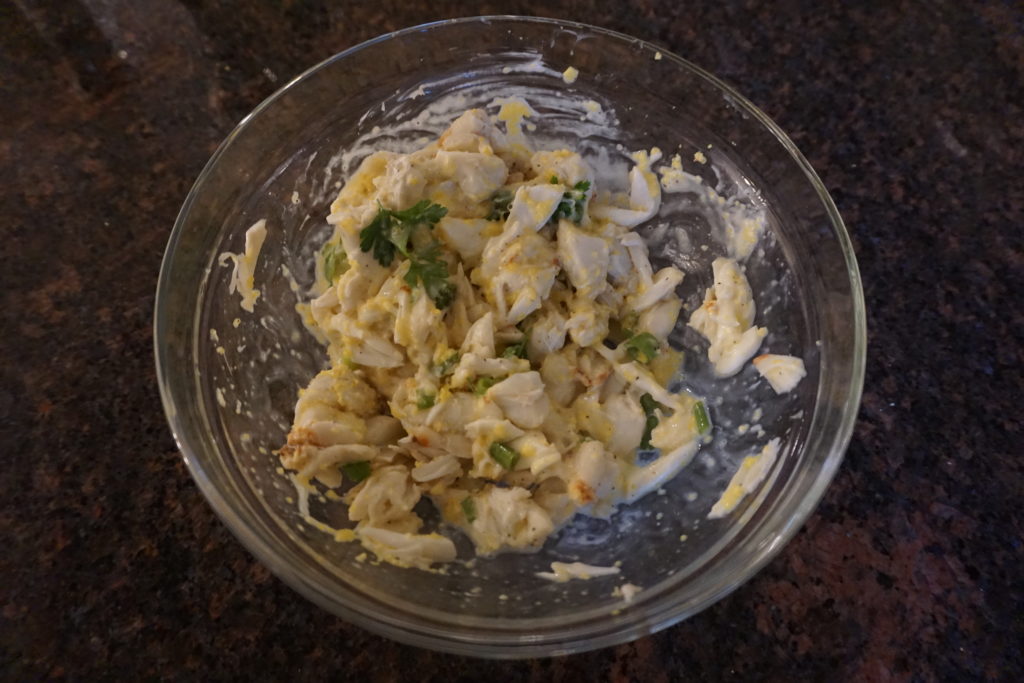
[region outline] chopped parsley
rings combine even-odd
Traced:
[[[447,264],[440,256],[440,246],[436,241],[421,250],[410,250],[409,242],[413,231],[421,225],[430,228],[447,214],[447,209],[440,205],[423,200],[407,209],[399,211],[386,209],[380,205],[377,214],[371,222],[360,231],[360,249],[364,252],[371,252],[376,260],[383,266],[390,266],[397,252],[411,261],[409,269],[404,280],[411,286],[421,284],[438,308],[446,308],[454,298],[455,288],[448,280]]]
[[[489,448],[489,454],[494,460],[506,470],[512,470],[519,459],[520,454],[509,446],[499,442],[492,442]]]
[[[658,355],[659,342],[652,334],[646,332],[635,335],[625,342],[625,346],[627,353],[632,360],[638,360],[644,363],[648,363]]]
[[[650,439],[654,428],[658,426],[659,420],[654,410],[659,408],[664,410],[664,406],[655,400],[648,392],[641,396],[640,401],[641,406],[646,416],[645,426],[640,446],[641,449],[651,449]]]
[[[434,243],[419,253],[409,254],[410,266],[404,277],[405,282],[414,288],[420,282],[428,295],[439,309],[447,308],[451,304],[456,292],[456,288],[448,279],[448,264],[440,256],[440,249],[438,244]]]
[[[358,483],[368,478],[371,473],[371,466],[369,461],[359,461],[345,464],[340,467],[345,476],[352,480],[354,483]]]
[[[486,219],[496,221],[503,221],[507,219],[510,213],[510,206],[515,195],[509,189],[501,189],[491,197],[492,209]]]
[[[462,499],[461,504],[461,508],[468,523],[473,523],[477,517],[476,507],[473,498],[466,496],[468,497]]]

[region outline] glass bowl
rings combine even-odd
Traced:
[[[531,18],[493,17],[453,20],[408,29],[361,44],[314,67],[279,90],[242,121],[215,153],[190,191],[174,227],[160,273],[155,318],[155,346],[161,394],[170,424],[192,475],[221,519],[268,568],[313,602],[360,626],[410,644],[475,656],[514,657],[563,654],[620,643],[662,629],[703,609],[739,586],[774,556],[813,510],[841,461],[858,410],[865,357],[865,314],[855,257],[841,219],[820,180],[784,132],[729,86],[684,60],[635,38],[576,23]],[[769,230],[746,266],[758,305],[758,324],[771,330],[761,350],[803,356],[809,374],[793,393],[776,396],[750,365],[730,380],[713,380],[705,359],[704,342],[684,324],[710,282],[710,262],[724,248],[694,195],[666,195],[661,215],[644,228],[657,267],[672,262],[688,274],[679,289],[685,308],[671,341],[686,350],[682,385],[707,398],[715,424],[714,439],[673,481],[605,521],[579,518],[537,553],[474,560],[466,539],[456,538],[461,560],[436,573],[376,564],[357,543],[342,543],[298,514],[296,490],[271,452],[284,442],[297,392],[325,364],[325,352],[303,327],[295,307],[314,281],[313,256],[327,236],[327,206],[368,145],[408,151],[441,131],[458,111],[520,94],[538,110],[532,137],[539,144],[578,147],[627,169],[626,151],[659,147],[730,198],[745,197],[765,210]],[[762,485],[722,520],[706,516],[741,460],[775,436],[782,440],[781,454]],[[258,219],[266,219],[268,232],[255,275],[261,296],[252,315],[240,310],[238,297],[229,293],[230,269],[217,262],[222,251],[242,252],[245,230]],[[535,576],[556,560],[620,566],[620,575],[557,584]],[[349,527],[343,504],[311,495],[309,512],[330,527]],[[612,591],[627,582],[643,589],[629,602]],[[573,84],[561,74],[570,65],[580,71]]]

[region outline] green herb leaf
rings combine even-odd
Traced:
[[[419,391],[416,405],[421,410],[425,410],[434,406],[436,402],[436,394],[422,391]]]
[[[646,416],[645,427],[640,445],[640,449],[651,449],[650,439],[653,431],[659,424],[659,420],[655,412],[656,409],[665,409],[665,407],[654,399],[648,392],[641,396],[640,401],[641,406]]]
[[[489,454],[494,460],[506,470],[512,470],[519,459],[520,454],[510,447],[502,443],[496,442],[492,442],[489,448]]]
[[[468,497],[462,499],[461,506],[465,517],[468,523],[472,524],[477,517],[476,507],[473,498],[466,496]]]
[[[434,366],[434,373],[441,377],[445,376],[451,373],[460,360],[460,356],[458,352],[452,352],[446,359]]]
[[[697,430],[701,434],[706,433],[711,427],[710,419],[705,405],[703,401],[697,401],[693,407],[693,414],[695,418]]]
[[[431,227],[447,214],[447,209],[439,204],[432,203],[428,200],[423,200],[408,209],[397,211],[386,209],[378,202],[378,213],[370,223],[360,231],[360,247],[363,252],[372,252],[376,260],[384,266],[390,266],[396,250],[408,257],[408,243],[413,230],[420,225]]]
[[[584,213],[584,206],[586,202],[586,194],[590,187],[590,182],[585,180],[577,183],[569,190],[565,192],[553,214],[551,220],[556,221],[562,218],[566,218],[578,224],[582,221]],[[557,178],[553,178],[553,182],[557,182]]]
[[[649,333],[646,332],[635,335],[625,342],[625,346],[627,353],[632,360],[638,360],[644,363],[648,363],[658,355],[658,350],[660,345],[656,337]]]
[[[498,383],[499,379],[494,377],[486,376],[481,376],[475,381],[473,390],[476,395],[482,395],[486,393],[489,388]]]
[[[322,247],[321,254],[322,271],[329,284],[333,284],[336,278],[347,271],[349,267],[346,253],[340,244],[329,242]]]
[[[390,212],[395,219],[400,222],[415,225],[425,224],[431,226],[440,221],[447,213],[447,209],[441,205],[433,203],[425,199],[407,209],[403,210]]]
[[[552,184],[558,184],[559,182],[557,175],[552,175],[548,181]]]
[[[356,484],[368,478],[371,474],[371,465],[369,461],[359,461],[342,465],[341,469],[345,476],[350,479]]]
[[[360,249],[364,252],[372,252],[375,259],[383,266],[390,266],[393,260],[395,252],[395,246],[391,241],[391,213],[381,206],[378,213],[370,223],[360,231]]]
[[[528,336],[524,335],[521,340],[508,345],[504,350],[502,354],[502,358],[518,358],[527,359],[527,352]]]
[[[502,189],[495,193],[491,199],[492,205],[492,209],[490,213],[487,217],[488,220],[497,221],[504,221],[508,218],[510,211],[510,206],[514,198],[514,194],[510,190]]]
[[[447,308],[451,303],[456,293],[456,287],[449,281],[448,264],[440,256],[440,247],[438,243],[434,243],[420,253],[409,254],[410,266],[404,277],[405,282],[411,286],[415,286],[419,282],[439,309]]]

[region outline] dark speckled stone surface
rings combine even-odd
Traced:
[[[17,0],[0,6],[0,328],[0,676],[12,680],[179,679],[508,680],[1021,680],[1024,636],[1024,465],[1021,426],[1024,260],[1024,9],[1017,3],[633,2],[328,2],[275,0],[241,3]],[[204,162],[236,121],[286,80],[337,51],[386,31],[449,16],[504,12],[577,18],[655,41],[732,82],[790,133],[829,186],[852,234],[865,281],[870,341],[864,403],[847,460],[817,512],[778,558],[741,590],[684,624],[631,644],[574,657],[504,664],[446,656],[386,641],[324,613],[269,575],[218,522],[184,469],[160,409],[152,357],[151,322],[158,265],[177,210]]]

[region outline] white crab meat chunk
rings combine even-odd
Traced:
[[[575,343],[581,347],[588,347],[600,343],[607,337],[609,329],[608,325],[610,312],[608,308],[602,304],[580,297],[576,297],[570,301],[570,316],[566,323],[566,327],[570,336]]]
[[[714,285],[707,290],[702,306],[691,315],[689,325],[709,340],[708,358],[719,378],[735,375],[756,352],[767,333],[766,329],[753,326],[755,305],[748,281],[734,260],[725,258],[717,258],[713,263]]]
[[[540,307],[549,294],[558,272],[557,255],[550,242],[536,232],[551,216],[561,195],[560,191],[551,196],[550,186],[537,185],[520,187],[512,204],[509,217],[502,234],[489,240],[483,252],[481,264],[473,273],[473,281],[482,287],[489,302],[496,307],[500,325],[514,325]]]
[[[481,202],[492,196],[496,190],[503,186],[507,178],[508,168],[502,159],[491,154],[457,151],[438,151],[435,158],[438,170],[445,176],[454,180],[465,197],[472,202]]]
[[[536,476],[541,474],[561,461],[561,454],[558,449],[553,446],[541,432],[529,432],[510,442],[510,446],[521,456],[517,464],[517,469],[529,469],[531,473]]]
[[[640,286],[647,287],[651,286],[653,275],[653,269],[650,263],[648,248],[641,236],[634,232],[628,232],[620,237],[619,242],[627,251],[632,265],[632,272],[630,276],[636,279]]]
[[[659,420],[658,424],[651,432],[651,445],[665,452],[673,451],[692,442],[696,433],[692,409],[687,411],[681,403],[668,406],[668,411],[656,410]]]
[[[427,178],[421,169],[415,166],[411,155],[397,155],[388,161],[385,173],[374,181],[378,189],[378,198],[385,207],[397,209],[406,209],[422,199],[427,185]]]
[[[632,273],[632,262],[629,251],[626,248],[618,239],[614,238],[610,240],[608,264],[608,276],[612,283],[617,286],[625,283],[629,278]]]
[[[544,308],[535,319],[529,333],[528,348],[530,356],[542,358],[562,348],[565,344],[567,319],[555,308]]]
[[[568,495],[580,508],[588,510],[590,514],[598,515],[609,512],[607,502],[615,497],[620,477],[620,464],[606,452],[600,441],[589,440],[582,442],[571,455],[567,463],[571,474],[568,485]]]
[[[605,415],[611,424],[612,432],[611,437],[607,443],[608,449],[617,455],[625,457],[633,452],[640,444],[646,424],[646,417],[638,401],[627,393],[618,393],[611,396],[603,405]]]
[[[462,470],[458,458],[450,454],[443,454],[429,461],[418,465],[411,470],[411,477],[415,482],[420,483],[427,482],[455,475],[461,474]]]
[[[676,396],[667,391],[657,380],[648,368],[636,362],[619,363],[614,366],[616,371],[625,381],[634,386],[638,394],[649,393],[657,401],[666,405],[673,404],[677,400]]]
[[[398,297],[399,304],[394,325],[394,341],[405,347],[410,359],[421,365],[429,363],[436,338],[443,329],[442,320],[443,314],[424,291],[416,289],[413,293],[403,292]]]
[[[633,227],[653,217],[659,209],[661,200],[661,188],[656,175],[651,169],[651,164],[659,160],[661,156],[660,150],[654,149],[649,153],[643,150],[633,154],[635,165],[629,172],[630,189],[628,207],[622,207],[606,204],[592,204],[590,208],[591,215],[627,227]]]
[[[376,415],[366,419],[366,429],[365,436],[366,442],[372,445],[383,445],[395,443],[405,434],[400,421],[393,417],[388,415]]]
[[[553,524],[547,512],[532,499],[529,491],[521,487],[502,488],[489,486],[472,496],[476,514],[474,521],[464,527],[481,555],[489,555],[501,550],[522,551],[531,551],[540,546],[553,530]]]
[[[305,447],[300,449],[310,455],[300,467],[295,467],[298,471],[297,475],[300,480],[315,478],[326,486],[333,488],[340,486],[343,480],[338,466],[351,463],[372,460],[377,456],[378,450],[372,447],[360,444],[347,444],[315,448]],[[282,456],[282,464],[286,464],[286,459]]]
[[[669,296],[674,294],[676,288],[682,281],[684,276],[681,271],[670,266],[660,270],[654,275],[650,284],[642,289],[631,301],[633,310],[643,311]]]
[[[439,146],[444,150],[456,151],[479,152],[485,153],[505,149],[508,145],[506,137],[491,121],[486,112],[481,109],[471,109],[459,116],[439,138]]]
[[[399,566],[407,566],[426,568],[435,563],[444,563],[453,561],[456,557],[456,551],[453,541],[436,533],[428,534],[405,533],[373,527],[364,527],[357,530],[362,543],[382,559]]]
[[[357,522],[365,522],[370,526],[381,528],[392,526],[404,526],[403,531],[414,531],[419,528],[419,520],[411,511],[420,498],[420,492],[410,477],[408,469],[400,465],[390,465],[375,470],[357,489],[353,489],[355,495],[351,497],[348,513],[350,519]]]
[[[765,378],[776,393],[781,394],[786,393],[794,389],[807,374],[803,360],[796,356],[773,354],[763,354],[754,358],[752,362],[758,372]]]
[[[779,438],[774,438],[765,445],[757,455],[747,456],[742,462],[718,501],[713,506],[708,515],[709,520],[723,517],[735,510],[744,497],[755,490],[767,476],[778,458],[780,450],[780,442]]]
[[[541,377],[547,389],[549,397],[562,406],[569,406],[582,390],[582,386],[575,377],[576,367],[563,353],[549,353],[542,361],[540,371]]]
[[[482,358],[491,358],[495,357],[494,324],[494,314],[489,312],[471,325],[466,335],[461,348],[463,354],[473,353]]]
[[[474,421],[466,425],[466,435],[472,439],[471,453],[473,465],[469,475],[494,480],[500,479],[505,474],[505,470],[490,454],[490,448],[493,443],[506,443],[524,435],[524,431],[506,419],[499,417],[486,417]]]
[[[435,229],[435,234],[438,234],[447,246],[456,252],[467,267],[475,267],[479,262],[488,238],[485,236],[485,232],[492,223],[484,219],[468,219],[445,216],[440,220]]]
[[[335,465],[373,458],[377,450],[363,443],[372,443],[368,420],[372,421],[381,404],[379,397],[364,379],[347,367],[320,372],[301,393],[295,408],[295,417],[286,445],[280,452],[281,463],[288,469],[299,470],[302,477],[307,478],[314,476],[328,486],[335,486],[341,482]]]
[[[227,252],[220,255],[219,262],[223,266],[230,258],[234,266],[229,286],[230,293],[238,292],[241,298],[240,307],[251,314],[254,310],[254,306],[260,295],[260,290],[254,287],[254,277],[258,259],[267,234],[265,219],[261,219],[252,225],[246,232],[243,252],[238,254]]]
[[[502,377],[529,369],[529,363],[526,359],[514,358],[483,358],[474,353],[467,353],[462,355],[450,381],[452,389],[459,389],[469,386],[476,378],[484,376],[493,378]]]
[[[676,325],[682,304],[678,297],[672,296],[659,302],[641,313],[638,323],[638,329],[653,335],[664,343]]]
[[[509,420],[524,429],[535,429],[542,424],[549,406],[549,401],[544,389],[544,384],[539,373],[535,371],[517,373],[494,385],[488,390],[486,396],[499,406]]]
[[[375,261],[369,264],[365,263],[363,258],[366,254],[360,254],[353,257],[346,246],[346,251],[349,256],[350,267],[336,282],[334,287],[326,291],[324,296],[333,291],[341,312],[355,314],[364,303],[377,294],[382,284],[388,278],[388,271]],[[343,237],[342,241],[343,245],[348,238]]]
[[[384,338],[376,335],[366,334],[361,338],[354,341],[351,347],[352,360],[359,364],[372,367],[387,368],[394,368],[402,366],[405,362],[404,356],[399,348]]]
[[[517,231],[537,231],[548,222],[562,198],[564,190],[560,185],[544,184],[522,186],[518,188],[511,204],[509,216],[506,222],[506,232],[511,227],[515,226]]]
[[[558,254],[561,265],[579,296],[593,298],[601,292],[606,284],[609,255],[608,243],[601,237],[588,234],[573,225],[571,221],[560,220],[557,234]]]

